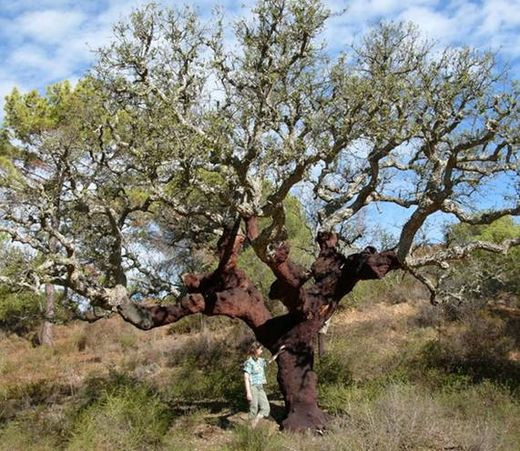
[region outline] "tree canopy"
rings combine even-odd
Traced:
[[[370,32],[358,46],[332,59],[317,39],[330,13],[318,1],[288,2],[271,0],[258,2],[252,18],[238,20],[232,47],[226,39],[227,24],[219,14],[211,24],[201,23],[193,9],[164,10],[152,4],[134,12],[129,21],[115,25],[113,44],[99,51],[99,62],[93,73],[72,87],[66,82],[49,87],[47,94],[13,92],[7,99],[2,149],[2,229],[15,240],[46,255],[48,260],[33,270],[26,284],[82,282],[75,287],[85,296],[91,271],[99,286],[112,287],[125,281],[127,273],[141,271],[141,282],[156,291],[169,286],[159,282],[160,271],[150,271],[151,263],[139,261],[143,247],[159,247],[157,223],[173,242],[206,243],[238,214],[271,218],[272,224],[255,248],[264,261],[266,244],[284,239],[283,201],[295,187],[313,197],[316,228],[330,230],[349,223],[370,203],[390,202],[409,209],[398,243],[399,260],[411,268],[462,256],[464,249],[443,250],[441,255],[415,258],[410,253],[415,235],[430,215],[443,211],[471,224],[486,223],[507,214],[518,214],[518,87],[499,72],[494,56],[466,48],[439,50],[421,38],[413,24],[381,24]],[[474,203],[479,192],[488,193],[491,185],[508,182],[512,199],[495,199],[498,210],[481,210]],[[53,237],[57,249],[48,248]]]

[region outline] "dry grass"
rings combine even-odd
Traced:
[[[414,303],[404,303],[391,305],[386,303],[371,303],[361,309],[351,308],[341,311],[334,316],[330,332],[327,338],[328,347],[331,352],[339,355],[341,360],[349,367],[354,381],[362,381],[381,377],[393,372],[419,347],[436,336],[436,331],[432,328],[419,329],[411,325],[423,304],[422,300]]]

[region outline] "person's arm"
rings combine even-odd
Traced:
[[[271,357],[272,358],[267,361],[268,365],[269,364],[276,360],[279,355],[285,350],[285,345],[282,345],[279,349],[276,354]]]
[[[252,399],[251,390],[250,377],[249,373],[245,372],[244,373],[244,380],[246,392],[246,397],[248,401],[251,401]]]

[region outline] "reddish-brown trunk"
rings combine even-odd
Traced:
[[[317,376],[313,369],[314,365],[314,349],[313,344],[319,322],[313,320],[300,323],[286,334],[282,341],[288,349],[278,357],[278,373],[277,378],[285,403],[287,417],[282,422],[282,428],[293,431],[316,430],[323,428],[327,422],[327,416],[319,407],[317,403]]]

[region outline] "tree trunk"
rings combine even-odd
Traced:
[[[290,352],[285,352],[280,355],[278,359],[278,372],[277,379],[284,398],[287,417],[282,421],[282,428],[293,431],[316,430],[323,428],[327,423],[328,419],[326,414],[318,407],[317,400],[317,376],[313,369],[314,350],[310,348],[297,354]]]
[[[55,291],[54,286],[50,284],[45,284],[46,303],[45,318],[42,326],[40,342],[42,345],[53,346],[53,323],[55,316]]]
[[[286,410],[286,417],[282,424],[282,428],[293,431],[314,430],[323,428],[327,423],[327,416],[317,405],[317,376],[313,369],[314,365],[314,342],[323,320],[319,318],[308,319],[302,318],[296,322],[294,315],[288,314],[285,322],[285,331],[280,335],[271,352],[276,352],[281,346],[285,346],[285,351],[280,354],[277,360],[278,366],[277,380],[284,399]],[[270,337],[277,336],[274,320],[267,323],[268,328],[271,332]]]

